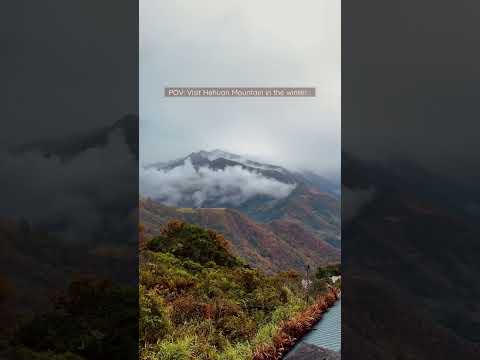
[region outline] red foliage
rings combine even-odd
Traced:
[[[197,301],[190,295],[186,296],[180,297],[171,302],[171,304],[173,310],[171,316],[172,321],[178,324],[195,319],[203,319],[205,316],[205,304],[201,303]]]
[[[173,236],[180,232],[184,227],[185,223],[181,221],[177,220],[170,220],[162,229],[161,234],[168,237],[169,236]]]

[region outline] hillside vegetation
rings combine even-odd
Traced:
[[[270,273],[277,272],[289,268],[303,271],[306,265],[313,267],[340,262],[340,249],[336,248],[325,240],[329,237],[324,237],[306,227],[303,222],[291,217],[275,220],[268,223],[257,222],[245,214],[237,210],[228,208],[176,208],[166,206],[158,202],[143,198],[140,202],[140,218],[145,230],[145,237],[150,238],[158,236],[164,224],[171,220],[178,220],[214,230],[224,235],[230,244],[232,253],[239,256],[252,266]]]
[[[313,300],[328,288],[328,279],[313,277],[314,284],[307,293],[302,286],[300,274],[294,271],[285,271],[271,276],[251,267],[230,252],[227,241],[216,232],[178,221],[172,221],[163,228],[160,235],[142,244],[140,263],[140,358],[144,360],[163,359],[203,359],[207,360],[252,359],[258,349],[265,349],[272,346],[279,334],[285,336],[285,324],[315,305]]]
[[[336,293],[331,290],[330,275],[338,275],[340,269],[335,266],[320,269],[311,276],[312,283],[307,292],[302,286],[302,277],[298,272],[290,271],[269,275],[248,265],[229,251],[229,242],[216,232],[178,221],[167,223],[158,237],[144,240],[144,228],[140,227],[140,251],[139,288],[118,287],[109,281],[92,278],[79,279],[72,282],[69,287],[55,296],[50,310],[32,317],[16,328],[5,352],[0,348],[0,356],[20,360],[68,359],[75,360],[117,358],[150,360],[189,359],[219,360],[230,359],[276,359],[316,322],[336,298]],[[8,299],[10,292],[8,282],[0,280],[0,300]]]

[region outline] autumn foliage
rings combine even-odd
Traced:
[[[289,270],[275,274],[267,274],[250,266],[230,252],[227,240],[217,232],[179,221],[171,221],[164,226],[159,235],[147,241],[140,253],[140,305],[141,309],[140,336],[141,349],[140,356],[141,360],[172,359],[226,360],[250,360],[258,352],[280,354],[279,348],[286,348],[308,328],[330,305],[334,293],[321,298],[313,305],[313,297],[302,285],[302,274]]]
[[[279,330],[274,336],[271,344],[263,344],[255,349],[253,360],[275,360],[279,359],[288,352],[300,338],[307,334],[310,330],[321,318],[326,311],[335,303],[339,295],[338,291],[332,288],[326,293],[321,295],[316,299],[315,303],[289,320],[284,322],[279,326]]]

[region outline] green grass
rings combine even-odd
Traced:
[[[243,261],[233,256],[230,252],[224,238],[212,231],[208,231],[193,225],[179,223],[169,224],[160,236],[152,240],[141,254],[140,269],[140,293],[143,318],[142,323],[153,327],[142,333],[144,326],[140,329],[142,342],[140,351],[142,360],[169,359],[231,360],[251,359],[254,350],[258,345],[270,343],[282,321],[288,320],[308,306],[304,291],[301,285],[301,276],[293,271],[269,275],[245,265]],[[152,338],[149,334],[158,334]]]

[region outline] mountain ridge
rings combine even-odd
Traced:
[[[247,260],[252,266],[261,268],[268,272],[275,272],[290,267],[297,270],[304,271],[306,264],[312,267],[340,262],[340,250],[307,229],[303,225],[300,221],[293,219],[280,219],[267,224],[258,223],[236,209],[222,208],[177,208],[169,207],[149,199],[141,199],[139,204],[140,220],[145,230],[145,237],[151,238],[159,234],[163,226],[170,220],[180,220],[209,228],[223,234],[230,243],[234,252]]]
[[[138,159],[138,151],[139,147],[138,136],[138,129],[139,119],[137,115],[128,114],[111,124],[84,132],[74,134],[67,136],[63,139],[56,138],[37,141],[19,145],[11,149],[11,153],[19,154],[37,151],[41,152],[45,157],[56,156],[65,161],[70,160],[81,153],[92,148],[99,148],[104,147],[108,144],[109,138],[116,131],[120,132],[131,153]]]
[[[280,166],[263,163],[220,150],[206,151],[202,150],[169,162],[152,164],[145,167],[149,191],[141,192],[140,217],[151,237],[158,234],[162,226],[170,220],[176,219],[218,231],[230,241],[237,254],[246,259],[252,265],[268,271],[278,271],[286,266],[303,271],[308,264],[312,267],[340,261],[341,244],[340,225],[340,187],[313,172],[297,173]]]
[[[145,166],[146,169],[155,169],[164,171],[168,171],[183,165],[189,160],[197,172],[200,167],[208,167],[213,170],[222,170],[229,166],[239,166],[244,169],[258,172],[267,177],[281,181],[288,184],[294,184],[300,182],[308,184],[312,186],[319,186],[323,188],[328,192],[339,194],[338,190],[339,186],[333,181],[321,176],[310,170],[296,171],[289,170],[284,167],[267,163],[262,163],[258,161],[250,159],[244,156],[231,153],[218,149],[210,151],[202,150],[193,152],[186,156],[167,162],[155,162]]]
[[[306,171],[302,173],[290,171],[280,166],[265,164],[250,160],[244,157],[219,150],[215,150],[210,152],[201,150],[185,157],[165,163],[154,163],[143,168],[150,174],[158,177],[151,187],[163,190],[166,181],[172,182],[169,186],[169,192],[159,191],[155,194],[155,189],[149,193],[141,189],[141,195],[157,200],[171,206],[182,207],[232,207],[246,213],[257,221],[263,222],[272,220],[283,214],[274,215],[276,210],[288,203],[292,203],[292,198],[308,198],[314,210],[323,211],[326,216],[335,217],[339,224],[340,210],[339,202],[340,192],[340,185],[332,182],[311,171]],[[176,197],[172,200],[172,191],[176,191]],[[247,193],[242,197],[242,192]],[[175,176],[174,181],[170,178]],[[208,193],[204,194],[206,188]]]

